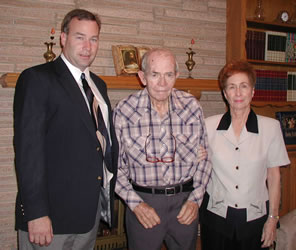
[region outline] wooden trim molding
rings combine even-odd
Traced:
[[[176,82],[175,87],[188,92],[195,96],[199,99],[201,95],[201,91],[219,91],[218,81],[210,79],[189,79],[179,78]],[[140,80],[137,76],[100,76],[106,83],[108,88],[113,89],[141,89],[142,87]],[[14,88],[17,80],[19,76],[19,73],[5,73],[0,78],[0,83],[3,88]]]
[[[202,91],[220,91],[218,80],[208,79],[190,79],[180,78],[176,81],[175,88],[186,91],[190,93],[196,97],[196,98],[200,99]],[[106,82],[108,89],[139,89],[143,88],[140,79],[136,76],[99,76]],[[288,111],[291,109],[295,110],[296,106],[296,102],[270,102],[258,101],[256,102],[252,102],[252,107],[256,109],[273,109],[280,109],[280,111]],[[0,83],[3,88],[14,88],[20,73],[5,73],[0,78]],[[269,114],[266,116],[275,117]]]

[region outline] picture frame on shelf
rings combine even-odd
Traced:
[[[143,46],[139,47],[136,47],[138,59],[138,64],[140,67],[141,69],[142,59],[145,53],[149,51],[151,49],[148,47]]]
[[[296,111],[281,111],[275,113],[276,117],[279,121],[281,126],[283,137],[286,145],[291,145],[296,144]]]
[[[131,45],[113,45],[112,48],[112,52],[115,69],[115,71],[118,76],[121,75],[136,75],[140,68],[138,62],[138,56],[136,47]]]

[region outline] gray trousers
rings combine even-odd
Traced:
[[[41,246],[34,244],[29,241],[29,237],[28,232],[23,231],[18,229],[19,250],[93,250],[96,241],[98,228],[99,227],[101,208],[100,201],[99,203],[96,218],[95,224],[91,231],[83,234],[54,234],[53,239],[50,245],[41,247]]]
[[[176,217],[180,211],[182,206],[187,200],[190,192],[183,193],[179,193],[173,196],[168,196],[156,194],[150,194],[139,192],[136,193],[147,203],[156,210],[157,213],[160,217],[161,223],[151,229],[146,229],[140,224],[135,215],[129,208],[127,208],[126,215],[126,222],[129,250],[160,250],[164,240],[169,250],[196,250],[196,245],[198,226],[198,220],[193,221],[190,225],[184,225],[179,223]]]

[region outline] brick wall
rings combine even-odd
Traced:
[[[184,63],[187,59],[186,51],[193,37],[196,41],[192,48],[197,53],[194,57],[196,65],[192,75],[196,78],[216,78],[218,71],[225,62],[225,27],[226,0],[115,0],[7,0],[0,0],[0,16],[0,73],[11,72],[19,72],[27,67],[44,62],[43,54],[46,50],[44,42],[49,40],[51,26],[56,29],[54,42],[59,43],[60,25],[65,13],[74,8],[81,7],[100,14],[103,23],[100,38],[100,50],[92,68],[96,73],[104,75],[115,75],[111,50],[112,45],[132,44],[137,46],[160,47],[168,47],[176,53],[178,62],[180,63],[181,77],[187,76],[187,71]],[[59,54],[59,45],[54,45],[54,53]]]
[[[155,47],[167,47],[173,50],[180,65],[181,77],[187,77],[188,73],[184,63],[187,59],[186,51],[192,38],[197,42],[192,46],[195,53],[194,58],[196,65],[192,73],[194,78],[203,78],[216,79],[218,72],[225,62],[226,24],[226,0],[0,0],[0,75],[7,72],[20,72],[26,68],[44,62],[43,54],[46,50],[44,42],[49,41],[50,31],[53,26],[56,30],[54,42],[59,44],[60,24],[66,12],[74,8],[84,8],[97,13],[101,16],[102,26],[98,56],[93,64],[92,69],[95,73],[103,75],[115,75],[111,49],[111,45],[129,45]],[[16,234],[14,230],[14,205],[16,190],[16,182],[13,163],[14,157],[12,142],[13,135],[12,124],[12,108],[14,89],[0,88],[0,249],[16,249]],[[224,111],[224,105],[219,93],[204,92],[201,99],[205,114],[207,116]],[[110,95],[114,104],[119,99],[129,93],[129,91],[111,90]],[[60,52],[59,45],[54,45],[54,51],[58,56]]]

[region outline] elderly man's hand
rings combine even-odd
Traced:
[[[160,219],[154,208],[153,208],[146,203],[144,201],[137,206],[135,208],[133,211],[135,214],[140,223],[145,227],[143,228],[149,229],[147,228],[152,228],[157,225],[160,224]]]
[[[190,225],[196,218],[197,220],[198,211],[199,207],[197,203],[190,201],[186,201],[186,202],[182,207],[177,217],[178,220],[180,224]]]

